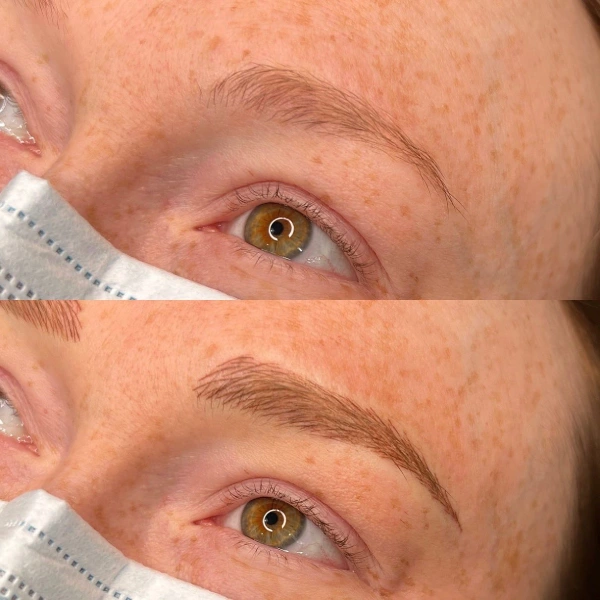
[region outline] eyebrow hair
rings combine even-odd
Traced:
[[[258,64],[231,73],[212,85],[208,92],[208,106],[242,107],[247,110],[270,115],[270,120],[286,125],[297,125],[320,133],[363,143],[394,158],[398,158],[416,168],[428,189],[432,187],[443,195],[447,209],[451,206],[464,216],[464,206],[452,193],[445,182],[441,169],[431,154],[419,146],[402,130],[389,113],[375,108],[367,100],[348,90],[343,90],[326,81],[311,74],[292,69]],[[41,13],[58,27],[67,17],[65,11],[57,6],[55,0],[13,0]]]
[[[12,0],[17,4],[22,6],[33,12],[38,14],[50,23],[59,28],[68,18],[66,13],[62,6],[59,5],[57,0]]]
[[[260,64],[254,65],[234,72],[213,85],[208,92],[207,106],[241,107],[246,110],[268,116],[269,120],[285,125],[296,125],[324,134],[360,142],[410,164],[416,168],[428,188],[432,187],[442,193],[448,206],[452,206],[462,214],[457,205],[463,206],[450,191],[444,180],[441,169],[431,154],[416,144],[395,122],[391,115],[375,108],[363,98],[352,92],[340,89],[328,82],[313,75],[295,70]]]
[[[451,502],[449,495],[427,464],[423,456],[404,433],[399,432],[390,419],[384,420],[372,409],[362,407],[348,398],[331,392],[313,382],[270,363],[261,363],[248,356],[242,356],[223,363],[218,368],[202,378],[194,389],[199,403],[207,403],[212,408],[225,408],[236,409],[275,423],[279,425],[340,442],[361,446],[390,461],[400,469],[411,472],[463,531],[458,516]]]
[[[78,342],[80,338],[81,324],[78,315],[81,309],[79,302],[75,301],[0,301],[0,307],[4,312],[24,321],[45,332],[71,342]]]

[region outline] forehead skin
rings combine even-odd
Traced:
[[[35,70],[34,78],[44,78],[56,143],[48,143],[42,160],[25,166],[49,179],[111,241],[134,256],[209,285],[221,283],[229,275],[244,279],[235,265],[202,266],[183,233],[189,214],[174,209],[191,187],[200,204],[227,182],[254,183],[247,178],[284,180],[328,199],[332,208],[357,229],[380,258],[392,282],[392,292],[403,297],[579,297],[596,227],[600,114],[595,100],[600,94],[600,41],[582,2],[490,0],[389,1],[272,1],[120,0],[108,2],[71,0],[66,8],[69,20],[60,37],[49,33],[41,20],[36,44],[21,39],[23,20],[5,7],[7,35],[13,52]],[[451,191],[461,203],[464,218],[410,168],[383,154],[339,141],[248,134],[219,154],[223,142],[205,120],[205,107],[197,100],[198,92],[230,72],[257,63],[301,69],[359,95],[390,116],[436,159]],[[294,296],[283,281],[261,283],[268,297]],[[49,65],[58,73],[58,84],[39,65]],[[262,293],[247,283],[247,297]]]
[[[234,598],[306,597],[307,591],[318,598],[369,597],[464,599],[538,599],[555,572],[572,502],[571,414],[578,409],[577,352],[561,306],[536,303],[376,303],[361,303],[246,303],[237,306],[221,303],[171,303],[107,306],[100,303],[83,303],[81,342],[74,344],[36,333],[30,325],[0,315],[0,356],[4,367],[28,382],[34,393],[50,395],[40,380],[42,372],[53,381],[51,415],[61,414],[63,440],[49,446],[42,432],[42,460],[37,472],[0,490],[5,497],[40,487],[66,499],[113,544],[135,560]],[[380,560],[394,576],[374,585],[376,593],[316,574],[310,585],[291,568],[286,580],[235,559],[219,564],[226,550],[207,546],[182,551],[187,505],[213,491],[216,464],[227,477],[244,479],[259,464],[268,467],[257,475],[277,477],[306,489],[337,509],[378,550]],[[459,514],[462,532],[412,479],[356,450],[286,434],[283,447],[273,429],[238,429],[237,421],[226,421],[217,439],[226,441],[215,447],[206,414],[197,408],[191,391],[197,381],[224,361],[242,355],[277,364],[373,409],[412,439],[451,496]],[[200,467],[202,476],[188,489],[178,479]],[[227,581],[215,574],[226,568],[234,577]],[[185,488],[183,508],[175,490]],[[242,435],[251,435],[252,443],[244,446]],[[371,506],[386,506],[389,510],[372,512]]]

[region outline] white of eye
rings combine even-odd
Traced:
[[[0,132],[15,139],[21,143],[30,145],[35,144],[35,140],[28,131],[27,124],[23,114],[17,102],[0,86]]]
[[[26,444],[32,444],[32,439],[27,433],[24,424],[16,410],[7,398],[6,398],[0,390],[0,434],[4,435],[8,437],[15,438],[18,442]]]
[[[326,563],[339,569],[347,569],[347,563],[341,552],[334,542],[326,535],[311,521],[307,519],[306,524],[302,533],[298,539],[284,549],[264,545],[267,548],[274,551],[291,553],[301,555],[311,559]],[[222,522],[223,526],[233,529],[242,533],[242,514],[246,505],[246,503],[225,516]],[[263,545],[258,541],[248,538],[255,544]]]
[[[280,258],[301,264],[305,264],[314,268],[335,273],[351,280],[356,280],[355,271],[340,247],[322,230],[316,224],[312,223],[312,231],[311,238],[308,244],[299,255],[291,259]],[[241,215],[229,223],[226,229],[226,233],[245,240],[245,229],[246,223],[254,208]]]

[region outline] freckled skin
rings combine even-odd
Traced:
[[[584,277],[594,262],[600,174],[595,157],[600,153],[600,40],[581,2],[465,0],[402,2],[265,0],[261,2],[174,0],[69,1],[69,25],[59,35],[12,3],[2,3],[0,16],[5,47],[0,57],[31,82],[32,118],[43,154],[38,158],[1,140],[0,186],[22,168],[47,177],[83,216],[117,247],[142,260],[243,298],[360,298],[399,297],[449,298],[582,297]],[[462,217],[412,168],[379,151],[332,137],[322,140],[313,135],[236,124],[210,113],[198,92],[230,72],[256,63],[285,66],[309,72],[365,99],[389,117],[436,159]],[[226,209],[214,210],[215,200],[239,187],[267,180],[289,182],[319,199],[360,233],[382,264],[381,280],[353,285],[291,273],[233,250],[219,237],[197,231],[228,218]],[[239,279],[230,266],[236,265],[249,275]],[[193,250],[188,242],[201,240]]]
[[[257,600],[269,595],[279,598],[437,598],[441,600],[542,600],[544,588],[556,573],[562,544],[568,532],[573,493],[572,427],[584,393],[576,339],[562,307],[545,303],[339,303],[256,303],[203,303],[85,304],[81,313],[82,339],[74,345],[37,332],[30,325],[0,314],[0,366],[19,379],[33,402],[25,408],[40,450],[40,457],[14,449],[0,452],[0,498],[8,500],[28,490],[41,487],[66,500],[111,543],[134,560],[238,600]],[[200,378],[226,360],[244,355],[275,363],[377,412],[413,441],[452,498],[460,520],[461,530],[410,473],[400,473],[394,465],[367,451],[203,407],[191,392]],[[267,557],[239,546],[239,535],[212,522],[223,506],[208,499],[237,482],[266,476],[297,487],[320,501],[353,527],[377,558],[379,566],[361,565],[357,575]]]

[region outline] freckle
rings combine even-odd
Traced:
[[[159,12],[162,3],[159,3],[152,9],[148,15],[149,18],[153,17]],[[104,11],[105,9],[105,12],[110,5],[110,3],[108,3],[105,7]]]
[[[249,49],[245,49],[242,54],[242,59],[243,59],[247,58],[250,54],[250,50]]]
[[[306,457],[305,460],[306,463],[309,464],[315,464],[316,461],[315,461],[314,457]]]
[[[212,38],[209,43],[208,48],[210,51],[214,51],[222,42],[222,38],[221,37],[217,35]]]
[[[407,218],[411,216],[411,212],[412,212],[409,206],[405,205],[404,205],[400,207],[400,212],[402,216]]]
[[[321,160],[320,156],[316,156],[312,158],[312,162],[316,164],[322,164],[322,158]]]

